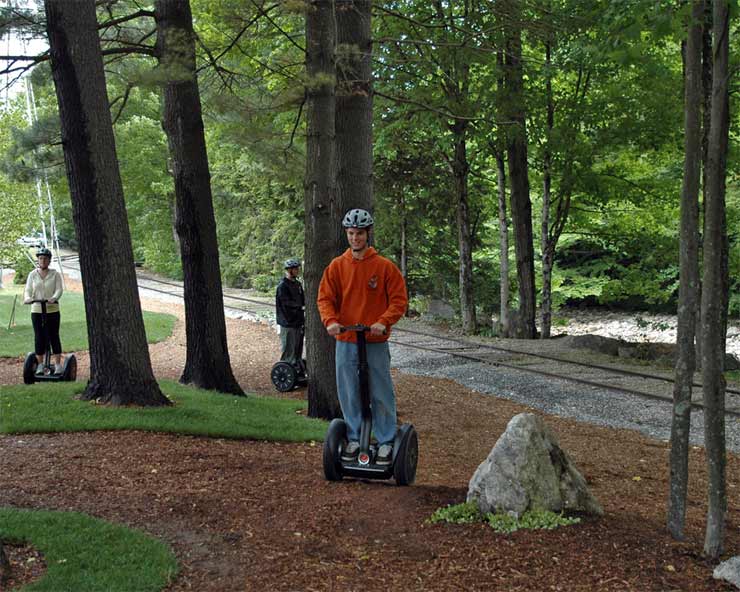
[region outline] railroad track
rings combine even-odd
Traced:
[[[661,402],[672,404],[673,377],[668,374],[662,375],[619,367],[615,365],[568,359],[563,357],[453,337],[436,335],[422,331],[396,326],[393,330],[392,344],[440,355],[446,355],[465,360],[539,375],[545,377]],[[238,311],[249,318],[262,319],[274,317],[274,304],[273,300],[252,298],[229,293],[228,288],[223,294],[225,308]],[[176,297],[183,298],[181,283],[159,279],[137,272],[141,288]],[[740,417],[740,389],[728,387],[726,391],[726,416]],[[703,410],[704,404],[696,397],[692,402],[692,408]],[[700,383],[694,382],[694,396],[700,395]]]

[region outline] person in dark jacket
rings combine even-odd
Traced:
[[[305,301],[303,287],[298,279],[301,263],[295,259],[289,259],[284,262],[285,275],[278,285],[276,292],[276,320],[280,327],[281,353],[281,361],[286,361],[290,363],[298,370],[299,376],[305,375],[305,370],[302,358],[305,317],[304,313]]]

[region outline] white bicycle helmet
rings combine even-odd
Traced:
[[[296,268],[301,266],[301,262],[300,261],[296,259],[290,258],[291,259],[287,259],[284,263],[284,269]]]
[[[373,219],[370,213],[363,209],[351,209],[345,214],[342,224],[344,228],[356,228],[361,229],[371,227],[373,224]]]

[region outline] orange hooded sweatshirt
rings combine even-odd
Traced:
[[[408,302],[407,292],[404,279],[399,270],[391,261],[379,255],[373,247],[369,247],[364,257],[358,260],[353,257],[349,247],[341,256],[334,258],[324,272],[319,286],[317,303],[321,318],[325,326],[335,323],[345,326],[356,324],[371,325],[378,322],[383,323],[387,328],[386,334],[381,336],[367,336],[368,342],[382,342],[388,339],[391,327],[405,314]],[[352,342],[356,341],[355,332],[345,332],[336,336],[337,340]]]

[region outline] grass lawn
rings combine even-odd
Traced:
[[[35,511],[0,508],[0,537],[7,542],[27,542],[43,553],[47,566],[47,572],[41,579],[22,588],[22,592],[51,592],[70,591],[103,592],[130,590],[140,592],[156,592],[163,589],[174,577],[178,570],[176,560],[169,546],[139,531],[73,512]]]
[[[22,286],[12,286],[0,290],[0,357],[19,357],[33,349],[33,331],[30,315],[30,307],[22,304]],[[60,338],[65,352],[88,350],[87,331],[83,295],[73,292],[65,292],[61,300],[61,317]],[[171,334],[175,319],[172,315],[145,311],[143,313],[148,342],[152,343],[164,340]],[[14,299],[16,295],[15,326],[8,328]]]
[[[105,430],[137,430],[240,439],[252,439],[278,441],[300,441],[323,440],[327,425],[324,421],[306,418],[299,413],[307,405],[300,401],[251,396],[239,397],[188,387],[172,381],[162,381],[160,385],[164,393],[174,402],[174,406],[150,408],[102,406],[75,399],[86,385],[79,382],[60,382],[0,387],[0,434]]]
[[[323,441],[327,426],[325,421],[303,417],[301,413],[306,407],[305,402],[263,397],[238,397],[193,388],[171,381],[161,381],[162,391],[175,403],[170,407],[151,408],[102,406],[74,398],[84,389],[85,384],[62,382],[0,387],[0,433],[66,432],[100,430],[138,430],[223,438],[286,441]],[[4,540],[30,543],[44,554],[48,567],[46,575],[40,580],[23,588],[21,592],[31,592],[135,590],[139,592],[162,590],[177,572],[177,564],[168,546],[139,532],[76,513],[20,510],[0,507],[0,536]]]

